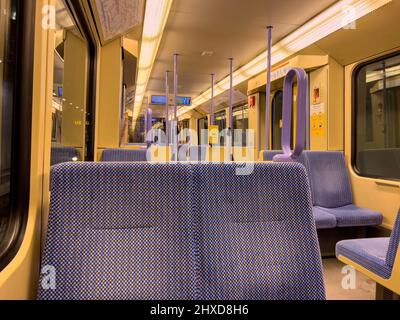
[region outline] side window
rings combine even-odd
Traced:
[[[88,80],[89,56],[88,43],[75,23],[73,18],[62,1],[57,1],[57,8],[55,37],[53,93],[52,114],[52,138],[51,165],[73,161],[84,161],[87,157],[87,132],[89,111],[87,106],[88,96]]]
[[[34,38],[31,33],[34,28],[34,19],[35,5],[33,1],[13,0],[0,0],[0,7],[0,137],[0,272],[14,258],[23,240],[29,207],[31,143],[32,99],[33,65]]]
[[[353,110],[353,164],[358,173],[362,176],[385,179],[400,179],[400,55],[387,58],[360,66],[355,72],[354,77],[354,86],[355,92]]]

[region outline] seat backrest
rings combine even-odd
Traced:
[[[309,178],[311,183],[314,205],[329,208],[336,208],[352,204],[353,200],[349,174],[348,173],[343,152],[324,152],[308,151],[304,153],[307,163],[307,167]]]
[[[391,235],[387,256],[386,259],[387,264],[391,267],[395,266],[394,265],[400,241],[400,209]]]
[[[102,162],[146,162],[147,160],[147,149],[127,150],[129,149],[107,149],[103,151],[102,158]]]
[[[198,261],[197,266],[201,298],[206,300],[223,299],[231,300],[324,299],[325,295],[321,258],[314,219],[312,213],[312,204],[310,190],[305,168],[298,163],[254,163],[254,173],[246,176],[236,174],[236,169],[243,168],[243,164],[233,163],[210,163],[208,164],[193,164],[195,199],[195,235]]]
[[[56,289],[52,290],[40,285],[39,299],[93,300],[114,299],[195,299],[195,279],[193,251],[193,233],[191,229],[192,191],[192,171],[190,165],[178,164],[117,163],[72,163],[55,166],[52,173],[51,200],[48,232],[42,260],[42,270],[54,270],[56,274]],[[41,284],[46,281],[45,274],[41,278]]]
[[[79,155],[78,151],[74,148],[70,147],[52,147],[51,150],[51,166],[56,165],[61,163],[70,162],[74,161],[79,160]]]

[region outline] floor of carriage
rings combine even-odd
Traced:
[[[343,280],[346,275],[342,273],[343,267],[346,266],[336,259],[324,259],[323,261],[325,282],[327,295],[327,300],[375,300],[376,283],[365,276],[361,272],[356,272],[355,283],[355,288],[347,289],[343,288],[342,284]]]

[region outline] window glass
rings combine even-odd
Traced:
[[[62,1],[58,0],[56,3],[56,24],[55,37],[53,96],[52,111],[52,141],[51,164],[53,165],[64,162],[85,160],[87,153],[86,145],[89,122],[90,114],[87,110],[88,68],[88,43],[81,34],[69,12]]]
[[[400,55],[395,56],[365,65],[358,69],[355,77],[356,93],[354,111],[354,120],[353,131],[355,152],[354,153],[355,166],[359,173],[364,176],[387,179],[400,179]]]
[[[223,112],[216,113],[215,116],[215,125],[218,126],[220,134],[223,130],[227,129],[227,122],[226,111],[221,111]],[[220,146],[224,146],[225,144],[225,139],[224,135],[221,134],[220,137]]]
[[[1,8],[0,21],[0,150],[1,154],[0,159],[0,246],[6,238],[7,230],[9,226],[9,222],[11,210],[10,206],[11,174],[12,130],[14,97],[16,58],[16,45],[15,41],[17,32],[16,1],[0,1]]]

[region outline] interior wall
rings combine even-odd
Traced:
[[[101,48],[99,54],[99,69],[98,73],[99,79],[98,101],[97,112],[97,123],[96,127],[97,137],[97,143],[98,149],[119,148],[120,144],[121,95],[122,85],[122,61],[121,40],[117,39],[106,45]]]
[[[62,123],[62,145],[76,148],[83,151],[85,143],[86,113],[87,93],[87,48],[86,43],[72,32],[66,30],[66,35],[64,45],[64,73],[63,94],[66,100],[63,104]]]

